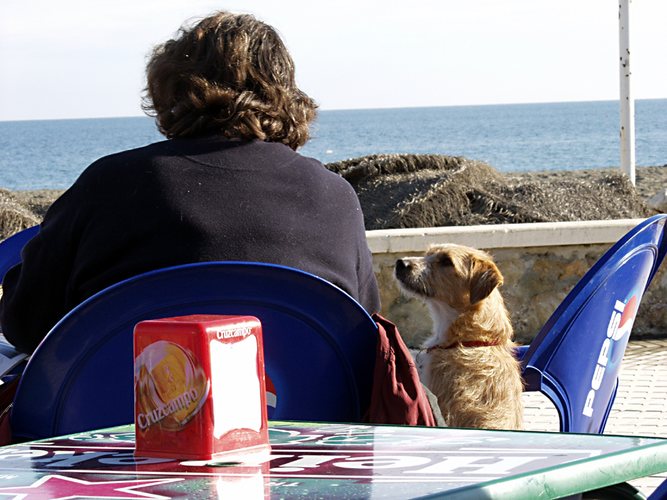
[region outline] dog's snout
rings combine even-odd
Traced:
[[[403,259],[398,259],[395,264],[395,268],[397,272],[403,271],[407,269],[409,267],[409,263]]]

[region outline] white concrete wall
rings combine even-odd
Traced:
[[[644,219],[621,219],[609,221],[577,221],[571,222],[511,224],[404,229],[396,229],[367,231],[368,244],[373,254],[380,254],[404,252],[423,252],[430,244],[447,243],[455,243],[483,249],[514,248],[598,244],[608,244],[613,243]]]

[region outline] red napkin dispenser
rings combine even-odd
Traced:
[[[251,316],[209,315],[192,315],[144,321],[137,324],[134,331],[134,385],[136,446],[135,455],[177,458],[184,460],[206,460],[217,459],[240,460],[245,455],[269,450],[261,321]]]

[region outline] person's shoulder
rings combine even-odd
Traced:
[[[165,154],[170,151],[170,140],[164,140],[158,142],[109,154],[99,158],[91,165],[125,164],[139,160],[140,161],[144,161],[153,157]]]
[[[89,165],[82,173],[80,177],[84,181],[92,178],[105,177],[109,176],[113,178],[122,175],[123,170],[131,171],[135,170],[138,164],[145,165],[153,159],[165,154],[169,153],[169,141],[165,140],[143,146],[109,154],[101,157]]]
[[[327,166],[318,160],[310,157],[303,157],[315,170],[320,178],[330,186],[336,188],[339,193],[344,193],[350,196],[356,196],[355,190],[349,182],[340,174],[327,168]]]
[[[356,211],[359,206],[358,196],[353,186],[342,176],[338,173],[331,170],[324,164],[317,159],[295,153],[299,158],[298,163],[293,165],[298,169],[298,175],[300,184],[318,194],[322,202],[334,206],[339,210],[344,206]]]
[[[339,174],[330,170],[318,159],[304,155],[286,146],[280,144],[271,146],[275,148],[276,146],[284,148],[283,153],[289,160],[289,165],[294,168],[298,169],[302,172],[313,176],[318,181],[324,180],[328,183],[339,186],[347,190],[351,188],[350,184]]]
[[[271,168],[273,175],[294,179],[295,184],[304,189],[314,190],[335,197],[347,199],[357,196],[350,184],[339,174],[330,170],[319,160],[302,154],[281,143],[256,140],[240,143],[241,147],[233,153],[238,156],[237,160],[245,165],[254,164],[254,168],[260,165],[264,168]]]

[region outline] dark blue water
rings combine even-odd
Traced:
[[[300,152],[326,162],[377,153],[434,153],[463,156],[488,162],[500,171],[560,170],[619,166],[619,107],[616,101],[594,102],[473,106],[368,110],[322,111],[312,129],[312,139]],[[0,187],[15,189],[67,188],[85,167],[101,156],[163,139],[151,119],[142,117],[100,119],[0,122]],[[638,166],[667,165],[667,99],[636,101],[636,160]]]

